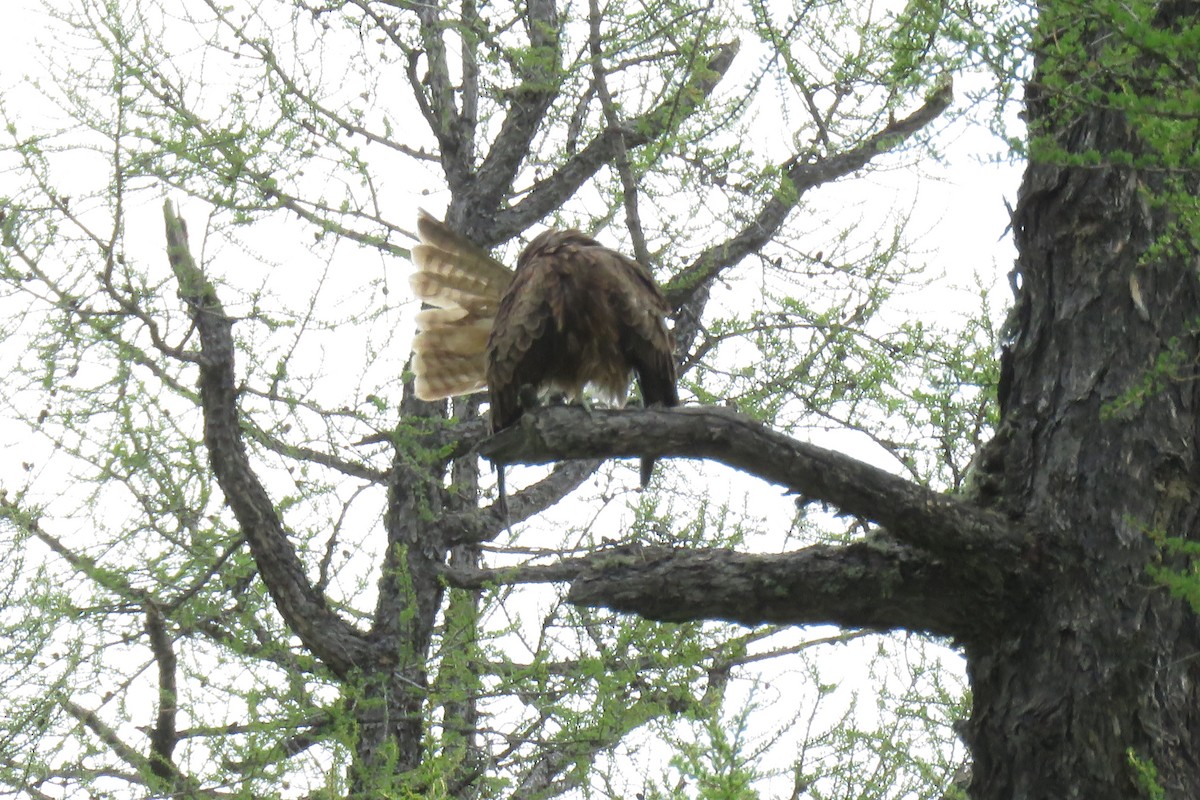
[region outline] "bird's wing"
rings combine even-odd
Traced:
[[[674,353],[674,339],[666,324],[666,317],[670,312],[670,307],[650,272],[645,266],[614,251],[607,251],[604,263],[612,275],[611,283],[616,289],[614,304],[620,324],[620,346],[623,356],[636,373],[644,405],[678,406],[679,402]],[[650,481],[656,458],[650,454],[640,459],[640,483],[644,489]]]
[[[499,430],[514,422],[520,413],[520,393],[524,386],[540,387],[553,344],[550,340],[555,330],[551,299],[559,294],[558,279],[551,261],[553,255],[534,257],[521,265],[498,308],[487,346],[486,379],[489,389],[493,430]]]
[[[636,372],[645,405],[678,406],[673,336],[666,325],[665,318],[671,309],[648,269],[644,265],[605,247],[595,262],[610,274],[609,283],[614,289],[614,308],[620,332],[620,348],[625,358]]]

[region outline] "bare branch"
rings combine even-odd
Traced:
[[[465,207],[488,210],[502,207],[521,164],[528,155],[530,146],[561,86],[561,44],[559,39],[560,23],[554,0],[527,0],[525,21],[530,43],[530,55],[521,62],[524,66],[520,70],[521,83],[510,92],[505,118],[486,156],[473,176],[474,182],[464,190]],[[472,221],[462,220],[466,225],[461,229],[472,238],[478,238]],[[484,240],[490,245],[498,240]]]
[[[629,119],[621,129],[607,128],[551,175],[535,184],[523,200],[497,213],[490,228],[476,231],[473,238],[485,246],[504,241],[519,233],[561,206],[588,180],[600,169],[614,160],[620,148],[635,148],[651,142],[678,124],[698,108],[713,92],[730,67],[739,49],[737,41],[719,46],[705,66],[695,71],[678,90],[645,114]]]
[[[176,216],[168,200],[164,207],[169,260],[179,285],[179,296],[186,302],[201,339],[200,390],[205,426],[204,436],[213,471],[250,546],[261,575],[285,621],[301,640],[336,674],[343,677],[374,662],[374,652],[361,633],[327,607],[325,599],[311,584],[268,494],[250,465],[242,435],[236,399],[232,319],[224,312],[213,287],[191,257],[184,222]]]
[[[808,190],[845,176],[859,169],[876,156],[898,146],[942,114],[949,106],[953,98],[952,85],[947,81],[914,113],[901,120],[895,120],[854,149],[810,163],[797,157],[782,166],[783,178],[781,190],[774,193],[751,222],[730,238],[705,250],[689,266],[677,273],[663,291],[676,311],[675,339],[678,358],[689,352],[701,329],[701,320],[712,283],[723,271],[736,265],[744,258],[756,252],[777,235],[788,217]]]
[[[456,192],[464,190],[470,178],[473,155],[473,140],[464,128],[462,116],[455,104],[447,59],[447,49],[443,38],[446,28],[441,19],[441,5],[436,3],[420,4],[416,9],[426,61],[425,81],[413,81],[412,86],[427,121],[439,144],[440,160],[450,188]],[[427,87],[424,94],[421,87]]]
[[[996,610],[1013,606],[999,602],[1001,587],[981,584],[971,570],[959,569],[959,565],[881,538],[844,545],[818,545],[784,554],[746,554],[724,549],[696,550],[629,545],[550,565],[531,565],[504,569],[446,570],[445,577],[452,585],[467,587],[571,581],[568,602],[586,606],[601,606],[665,622],[723,620],[748,625],[775,624],[828,624],[876,630],[903,629],[965,637],[999,623]]]
[[[603,462],[599,460],[567,462],[557,465],[551,473],[543,479],[510,496],[507,500],[508,512],[506,517],[496,503],[484,509],[447,514],[438,523],[445,533],[447,546],[491,541],[504,529],[514,523],[528,519],[555,505],[589,478]]]
[[[362,479],[375,484],[382,484],[386,478],[386,472],[371,467],[361,462],[347,460],[325,451],[288,443],[257,427],[248,427],[247,432],[255,440],[271,451],[290,458],[327,467],[348,476]]]
[[[720,272],[759,250],[778,233],[788,215],[798,204],[803,195],[811,189],[846,176],[861,168],[877,155],[894,149],[934,120],[948,108],[953,98],[952,85],[947,81],[918,109],[903,119],[895,120],[851,150],[810,163],[795,158],[783,165],[784,190],[775,193],[750,223],[730,239],[706,249],[690,266],[678,273],[664,290],[671,304],[678,309],[690,303],[699,292],[706,291],[708,283]]]
[[[158,710],[155,724],[150,734],[150,766],[155,775],[164,779],[172,779],[178,771],[172,759],[173,751],[179,740],[176,725],[177,697],[176,673],[177,661],[172,640],[160,610],[151,602],[146,604],[146,629],[150,642],[151,649],[158,667],[159,684],[158,689]]]
[[[672,456],[710,458],[782,486],[806,500],[829,503],[841,512],[879,524],[899,540],[940,555],[957,557],[983,552],[1014,557],[1027,545],[1026,533],[997,514],[980,509],[834,451],[792,439],[730,409],[709,407],[607,411],[560,407],[527,412],[520,421],[480,446],[481,453],[502,463],[535,463],[573,458]]]
[[[125,742],[113,728],[104,722],[96,712],[65,698],[60,698],[59,702],[65,710],[91,731],[123,761],[139,773],[147,774],[151,773],[152,765],[148,760]]]
[[[622,132],[617,138],[617,147],[614,161],[622,186],[627,228],[630,234],[634,250],[634,256],[640,263],[649,265],[651,261],[638,209],[638,192],[637,183],[629,160],[620,116],[607,84],[607,79],[602,57],[601,36],[602,20],[598,0],[589,0],[589,47],[593,76],[592,84],[596,89],[608,127]]]

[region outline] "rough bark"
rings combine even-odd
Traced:
[[[1160,372],[1164,363],[1187,364],[1190,374],[1199,360],[1200,283],[1195,250],[1185,245],[1174,254],[1150,249],[1173,221],[1157,199],[1169,176],[1197,193],[1197,176],[1126,166],[1128,155],[1152,155],[1127,116],[1114,108],[1062,102],[1041,81],[1065,65],[1042,52],[1026,101],[1031,130],[1056,142],[1057,155],[1032,154],[1014,215],[1020,288],[1015,335],[1007,357],[1002,440],[992,455],[998,478],[995,506],[1034,531],[1043,558],[1031,565],[1043,590],[1027,615],[1002,635],[967,642],[974,706],[967,737],[975,757],[973,798],[1126,798],[1153,795],[1135,764],[1152,765],[1166,797],[1200,797],[1200,695],[1200,622],[1195,614],[1146,573],[1163,556],[1153,534],[1197,539],[1200,385],[1193,378]],[[1093,58],[1106,39],[1122,33],[1082,22],[1082,45]],[[1200,8],[1195,2],[1164,5],[1156,23],[1168,28],[1178,13],[1194,18]],[[1057,18],[1050,6],[1041,21],[1049,41]],[[1167,88],[1157,81],[1142,86],[1123,86],[1152,95]],[[1100,163],[1072,165],[1070,156],[1080,154]],[[1135,396],[1153,378],[1150,390]]]
[[[199,386],[204,417],[204,439],[214,473],[254,555],[259,570],[283,619],[312,652],[335,674],[344,678],[374,662],[374,650],[357,630],[328,607],[322,594],[312,585],[289,539],[273,502],[252,469],[240,429],[234,361],[233,320],[225,313],[213,288],[194,261],[188,245],[186,227],[168,203],[164,206],[169,260],[178,282],[180,296],[187,304],[201,341]]]
[[[1002,506],[1034,532],[1044,558],[1035,567],[1043,592],[1025,620],[1001,637],[970,642],[967,650],[975,703],[969,737],[976,760],[973,797],[1139,797],[1129,754],[1154,762],[1169,796],[1200,797],[1200,762],[1196,757],[1200,630],[1195,614],[1145,573],[1161,557],[1151,532],[1194,537],[1197,532],[1195,383],[1170,386],[1140,405],[1114,414],[1111,409],[1147,372],[1176,336],[1192,364],[1199,355],[1192,329],[1200,303],[1193,267],[1179,263],[1136,266],[1152,222],[1142,214],[1138,176],[1125,169],[1062,169],[1035,165],[1028,172],[1017,217],[1027,322],[1012,358],[1014,371],[1006,423],[1011,435],[1003,461]],[[1129,288],[1137,281],[1151,319],[1143,319]]]
[[[846,546],[819,545],[783,554],[747,554],[725,549],[704,550],[628,545],[553,564],[499,569],[446,568],[443,574],[454,586],[473,587],[571,581],[568,601],[579,605],[602,606],[668,623],[714,618],[746,625],[831,623],[850,628],[904,629],[948,636],[979,632],[980,626],[994,617],[991,605],[955,561],[936,557],[881,536]]]
[[[191,257],[185,226],[167,202],[164,208],[170,263],[199,334],[201,344],[199,385],[205,424],[205,442],[214,474],[253,554],[259,573],[283,619],[321,663],[346,684],[358,733],[353,776],[353,795],[367,797],[394,783],[397,768],[401,775],[418,766],[424,733],[421,710],[426,697],[425,668],[433,623],[443,591],[433,566],[427,563],[439,551],[420,546],[428,520],[418,493],[424,488],[427,502],[438,502],[435,493],[431,499],[428,480],[393,481],[389,502],[389,542],[375,628],[368,634],[356,628],[327,605],[323,594],[308,577],[271,498],[251,466],[241,432],[237,402],[233,320],[224,311],[215,289]],[[166,765],[165,755],[157,753],[156,768]],[[418,613],[406,613],[415,605]]]
[[[1025,532],[999,515],[919,485],[845,455],[779,434],[746,416],[727,408],[703,407],[609,411],[564,407],[540,409],[478,447],[480,452],[501,462],[539,463],[567,458],[626,457],[646,455],[709,458],[784,486],[804,502],[827,502],[842,512],[883,525],[894,538],[948,557],[978,557],[982,566],[998,557],[1011,562],[1020,556],[1027,544]]]

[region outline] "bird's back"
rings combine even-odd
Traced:
[[[498,430],[511,424],[521,415],[521,392],[550,390],[578,400],[587,384],[618,405],[624,401],[632,373],[637,369],[646,395],[645,369],[668,373],[652,384],[671,387],[647,401],[677,405],[670,335],[662,321],[668,307],[647,269],[578,231],[549,231],[538,235],[522,253],[513,281],[501,302],[488,344],[488,383],[491,399],[493,428]]]

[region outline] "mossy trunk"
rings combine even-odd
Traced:
[[[1131,109],[1173,91],[1152,63],[1166,56],[1141,50],[1132,68],[1109,59],[1126,34],[1096,18],[1069,20],[1070,10],[1047,2],[1039,23],[1042,33],[1027,105],[1032,151],[1013,221],[1020,256],[1014,278],[1019,289],[1001,389],[1002,425],[990,457],[997,478],[995,506],[1037,532],[1028,567],[1038,576],[1035,601],[1010,617],[1000,636],[966,643],[975,708],[967,733],[975,758],[971,795],[976,799],[1200,797],[1200,617],[1155,577],[1155,568],[1191,569],[1186,562],[1163,551],[1163,537],[1200,540],[1200,428],[1200,262],[1176,200],[1197,194],[1196,174],[1164,168],[1160,147]],[[1149,24],[1164,32],[1195,23],[1198,3],[1159,6]]]

